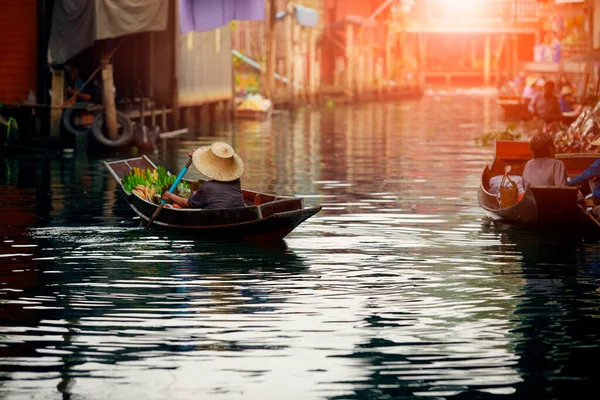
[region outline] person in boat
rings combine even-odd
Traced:
[[[536,186],[567,186],[566,168],[563,162],[554,158],[556,151],[553,139],[549,134],[543,133],[537,133],[530,141],[530,148],[534,158],[526,163],[522,175],[524,188],[529,185]]]
[[[573,85],[570,80],[569,80],[567,75],[563,73],[560,77],[558,83],[558,90],[561,91],[565,87],[570,87],[573,91]]]
[[[550,81],[545,81],[543,89],[543,92],[535,97],[530,105],[530,112],[537,117],[546,121],[560,120],[563,117],[558,99],[554,94],[554,82]]]
[[[222,142],[216,142],[209,146],[202,147],[189,153],[194,165],[200,173],[209,178],[189,199],[181,197],[172,193],[165,192],[162,198],[183,208],[204,209],[224,209],[244,207],[245,203],[243,197],[240,178],[244,171],[244,165],[241,159],[235,152],[231,146]]]
[[[85,82],[80,77],[78,68],[74,66],[70,66],[68,70],[69,74],[69,79],[70,85],[66,90],[69,96],[70,97],[74,96],[74,98],[71,102],[79,103],[83,102],[90,101],[91,96],[86,90],[84,86]]]
[[[600,185],[595,185],[593,190],[590,188],[589,181],[597,181],[600,176],[600,159],[597,159],[581,174],[569,180],[568,185],[571,186],[578,186],[584,196],[591,194],[591,198],[595,204],[600,204]],[[600,153],[600,138],[592,142],[591,145],[595,147],[595,152]]]
[[[582,108],[582,104],[577,104],[574,98],[574,94],[573,90],[571,86],[563,86],[560,93],[559,102],[560,108],[562,113],[571,113],[577,116],[581,112]]]
[[[524,103],[529,106],[533,103],[534,99],[541,93],[545,82],[545,79],[542,77],[529,76],[531,77],[527,77],[523,91],[522,96]]]

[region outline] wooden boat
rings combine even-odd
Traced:
[[[498,104],[503,108],[505,117],[507,119],[528,120],[532,118],[532,116],[524,99],[520,96],[501,95],[498,100]]]
[[[521,96],[501,95],[498,100],[498,104],[503,108],[504,112],[505,118],[509,120],[529,120],[533,118],[533,116],[529,111],[526,101]],[[544,122],[549,123],[556,122],[560,122],[565,125],[569,125],[577,119],[577,115],[571,112],[563,113],[561,117],[544,119]]]
[[[268,242],[282,239],[303,222],[321,210],[321,206],[305,208],[302,198],[279,196],[247,190],[243,190],[243,195],[247,206],[241,208],[212,210],[194,209],[181,209],[163,208],[154,222],[152,226],[176,229],[194,235],[211,238],[223,238],[231,240],[244,240],[260,242]],[[127,192],[121,182],[122,178],[134,167],[142,169],[156,168],[155,164],[145,156],[131,159],[103,163],[117,182],[125,195],[126,200],[133,210],[144,221],[148,221],[159,206],[149,201]],[[186,179],[191,184],[195,183]]]
[[[486,166],[482,174],[481,181],[478,191],[478,203],[492,220],[503,220],[513,223],[532,226],[561,226],[565,225],[594,224],[598,225],[597,221],[580,206],[578,200],[578,187],[528,186],[521,200],[513,206],[501,208],[497,195],[489,192],[489,182],[491,177],[504,174],[505,168],[508,164],[511,168],[510,175],[521,175],[526,162],[533,157],[527,142],[505,141],[495,141],[494,161],[490,166]],[[600,155],[587,153],[579,153],[577,154],[558,154],[556,158],[562,160],[565,164],[568,176],[573,177],[581,173],[597,159]]]
[[[417,99],[423,97],[424,93],[423,89],[419,86],[409,85],[404,86],[400,86],[391,88],[383,94],[385,100],[392,100]]]
[[[246,119],[258,120],[262,121],[267,120],[271,118],[273,113],[273,107],[266,111],[258,110],[254,110],[236,109],[235,114],[237,118]]]

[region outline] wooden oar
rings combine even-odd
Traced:
[[[172,185],[168,191],[168,192],[172,193],[177,187],[179,183],[185,174],[192,163],[192,157],[191,155],[185,167],[181,171]],[[167,201],[162,200],[159,206],[146,225],[145,229],[148,230],[153,222],[157,217],[163,208]]]
[[[590,212],[586,211],[584,211],[585,216],[589,218],[597,227],[600,227],[600,223]]]

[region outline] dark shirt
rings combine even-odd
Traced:
[[[570,180],[568,183],[569,186],[578,186],[584,182],[584,181],[589,180],[595,177],[600,177],[600,158],[591,164],[583,173]],[[593,196],[600,198],[600,187],[596,187],[593,192]]]
[[[86,93],[86,89],[83,86],[85,82],[81,78],[77,78],[74,82],[74,90],[79,90],[79,93],[85,94]],[[77,95],[76,102],[79,103],[80,103],[88,101],[84,99],[78,96]]]
[[[533,102],[530,106],[532,113],[540,118],[544,119],[559,118],[562,116],[560,105],[556,96],[552,95],[547,97],[541,94],[534,98]]]
[[[188,204],[190,208],[215,209],[225,209],[241,207],[245,206],[241,189],[241,181],[239,179],[229,182],[224,182],[211,180],[204,183],[199,188],[188,200]]]

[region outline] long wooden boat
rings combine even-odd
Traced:
[[[243,195],[247,206],[239,208],[210,210],[196,209],[185,209],[163,208],[154,222],[152,226],[156,226],[184,231],[188,234],[212,238],[223,238],[231,240],[245,240],[259,242],[269,242],[282,239],[303,222],[321,210],[321,206],[305,208],[303,199],[299,198],[273,195],[243,189]],[[144,221],[148,221],[157,209],[158,205],[127,192],[120,180],[134,167],[142,169],[156,168],[155,164],[145,156],[142,157],[103,163],[117,182],[124,194],[127,202],[138,216]],[[186,179],[191,184],[195,183]]]
[[[533,118],[533,116],[529,111],[528,106],[523,98],[519,96],[501,95],[498,99],[498,103],[504,110],[505,119],[512,120],[529,120]],[[577,116],[571,112],[562,113],[562,116],[557,118],[545,119],[545,123],[560,122],[565,125],[569,125],[577,119]]]
[[[494,159],[491,165],[484,168],[478,192],[478,203],[492,220],[503,220],[513,223],[531,226],[562,226],[566,225],[593,224],[598,225],[597,221],[580,206],[578,200],[578,188],[574,187],[534,186],[528,186],[521,200],[513,206],[502,208],[496,194],[490,193],[490,178],[499,175],[503,175],[506,165],[511,167],[510,175],[521,175],[526,162],[533,158],[528,142],[504,141],[495,141]],[[579,153],[577,154],[558,154],[556,158],[562,160],[565,164],[568,176],[572,177],[577,176],[596,160],[600,155],[587,153]]]
[[[236,109],[235,114],[236,118],[247,119],[258,120],[262,121],[267,120],[271,118],[273,113],[273,109],[272,107],[265,111],[252,110]]]
[[[505,117],[506,119],[527,120],[532,118],[531,112],[529,113],[527,104],[525,103],[524,99],[520,96],[501,95],[498,99],[498,104],[503,108]]]

